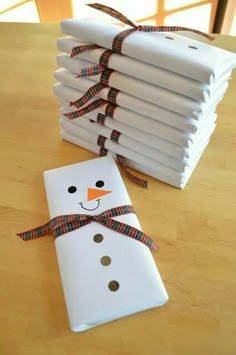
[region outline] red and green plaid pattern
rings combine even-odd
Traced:
[[[96,84],[92,86],[86,91],[84,95],[82,95],[79,99],[75,101],[70,103],[70,106],[75,106],[79,108],[86,104],[87,103],[95,96],[105,87],[104,84],[100,83],[96,83]]]
[[[133,28],[131,29],[127,29],[121,32],[114,37],[112,44],[112,50],[117,53],[121,54],[122,52],[122,46],[123,42],[125,39],[127,37],[132,33],[136,31],[137,30]]]
[[[89,50],[100,48],[101,47],[95,44],[83,44],[85,45],[80,45],[73,48],[72,49],[71,53],[71,57],[73,57],[79,54]]]
[[[110,56],[113,54],[113,51],[108,49],[109,50],[105,50],[101,56],[99,60],[99,64],[105,66],[103,67],[108,67],[108,64]]]
[[[116,130],[112,130],[110,138],[111,140],[117,143],[119,142],[119,138],[121,134],[122,133]]]
[[[99,74],[106,70],[108,66],[108,61],[113,51],[109,50],[105,50],[101,56],[99,60],[99,64],[93,65],[93,66],[81,69],[80,73],[76,76],[76,78],[83,77],[94,76]]]
[[[95,84],[88,89],[82,97],[75,101],[70,103],[70,105],[73,105],[79,108],[87,103],[95,96],[104,88],[108,86],[109,79],[114,70],[108,69],[107,69],[103,71],[100,78],[100,82]]]
[[[107,69],[103,71],[101,75],[100,81],[103,85],[107,86],[109,85],[109,81],[111,74],[115,71],[111,69]]]
[[[126,163],[126,158],[118,154],[116,154],[118,162],[125,172],[128,177],[136,184],[144,188],[147,188],[148,186],[148,185],[147,181],[131,173],[128,169],[128,167]],[[101,147],[106,149],[105,147],[105,143],[107,139],[107,138],[101,135],[99,135],[97,141],[97,145]],[[117,143],[118,143],[119,135],[120,137],[121,133],[117,131],[113,130],[111,134],[116,142]]]
[[[87,5],[105,13],[119,20],[124,23],[130,25],[133,29],[128,29],[123,31],[115,37],[113,41],[112,48],[114,52],[121,53],[122,49],[122,44],[125,38],[133,32],[137,30],[147,32],[165,32],[186,31],[193,32],[206,38],[210,40],[214,40],[214,37],[195,29],[179,26],[147,26],[137,25],[130,20],[125,16],[119,12],[112,8],[98,3],[88,4]]]
[[[99,135],[97,139],[97,145],[101,147],[104,147],[105,149],[105,143],[107,139],[105,136]]]
[[[117,95],[118,95],[120,91],[119,90],[112,87],[109,90],[108,95],[107,97],[109,102],[116,105],[117,104],[116,99],[117,101]]]
[[[104,125],[105,125],[106,116],[100,113],[98,113],[96,120],[99,124]]]
[[[106,148],[102,147],[101,146],[99,153],[100,156],[106,156],[108,154],[108,150]]]
[[[76,78],[92,76],[99,75],[104,70],[104,66],[99,64],[96,64],[96,65],[89,67],[81,69],[80,73],[76,76]]]
[[[131,173],[128,169],[128,167],[126,163],[126,158],[122,156],[117,154],[117,159],[119,163],[126,173],[128,177],[138,185],[144,188],[146,188],[148,187],[148,183],[147,180],[142,179]]]
[[[58,216],[52,219],[47,223],[43,225],[25,232],[17,234],[22,239],[25,241],[31,240],[40,237],[53,233],[55,238],[73,231],[93,222],[99,223],[108,228],[112,230],[141,242],[147,246],[151,250],[156,251],[158,247],[157,243],[151,239],[151,238],[141,231],[131,226],[121,222],[115,220],[111,217],[115,217],[131,213],[135,213],[133,206],[129,205],[123,205],[107,210],[102,213],[98,215],[77,214],[65,215]]]
[[[72,120],[85,115],[90,112],[95,110],[100,107],[108,103],[107,102],[107,101],[101,98],[94,101],[88,105],[83,108],[76,111],[65,113],[64,116],[68,118],[70,120]]]
[[[136,28],[140,31],[149,32],[171,32],[186,31],[195,33],[208,39],[212,41],[212,40],[216,39],[214,37],[208,34],[195,29],[190,28],[181,26],[153,26],[141,25]]]
[[[135,28],[138,26],[134,24],[134,23],[125,16],[116,10],[112,8],[102,4],[96,3],[92,3],[94,4],[86,4],[89,6],[105,13],[121,21],[122,22]]]
[[[117,108],[117,105],[116,105],[109,103],[108,103],[105,109],[105,115],[111,118],[113,118],[115,109]]]

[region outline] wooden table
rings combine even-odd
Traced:
[[[232,81],[223,102],[219,106],[218,126],[209,146],[185,190],[181,191],[151,178],[149,191],[143,190],[124,178],[130,195],[144,230],[160,243],[160,252],[154,256],[170,296],[169,302],[165,307],[148,311],[78,334],[72,333],[69,329],[53,240],[49,237],[26,243],[16,237],[15,233],[49,220],[42,175],[45,170],[92,158],[94,154],[62,141],[59,137],[57,104],[52,94],[52,73],[55,69],[56,39],[59,35],[58,25],[0,24],[0,36],[1,84],[0,88],[1,108],[0,152],[2,169],[0,178],[1,192],[1,210],[0,267],[1,272],[0,303],[1,328],[0,333],[0,354],[44,355],[48,354],[113,355],[156,355],[177,354],[181,355],[236,354],[236,348],[236,223],[235,219],[236,207],[235,193],[236,183],[236,141],[235,137],[236,123],[235,115],[236,107],[236,76]],[[236,51],[236,38],[217,37],[215,45]]]

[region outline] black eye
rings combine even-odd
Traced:
[[[100,188],[104,186],[104,182],[102,180],[98,180],[96,183],[96,187]]]
[[[70,186],[68,189],[68,192],[71,193],[75,193],[77,190],[78,189],[74,186]]]

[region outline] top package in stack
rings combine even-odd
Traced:
[[[102,149],[126,157],[129,166],[179,188],[184,188],[205,149],[216,126],[216,108],[226,92],[232,71],[236,64],[236,55],[228,51],[180,35],[175,32],[154,32],[134,31],[122,40],[120,51],[114,48],[114,40],[124,29],[118,24],[99,22],[94,19],[68,19],[61,22],[62,32],[68,36],[58,39],[58,50],[62,52],[57,57],[59,69],[53,74],[58,82],[54,87],[54,92],[59,100],[61,108],[60,124],[62,138],[99,154]]]

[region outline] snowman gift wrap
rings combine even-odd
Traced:
[[[87,215],[88,218],[101,215],[104,221],[108,220],[122,228],[114,230],[97,221],[96,217],[88,223],[74,229],[68,224],[68,229],[55,238],[55,243],[61,277],[69,320],[71,329],[76,332],[81,332],[101,324],[148,309],[164,305],[169,299],[151,253],[150,240],[144,233],[146,244],[140,240],[132,238],[132,230],[142,233],[138,219],[134,211],[119,213],[122,209],[128,207],[132,209],[132,205],[116,164],[111,155],[43,172],[49,209],[52,220],[61,216]],[[105,219],[109,210],[111,218]],[[131,231],[130,237],[123,229]],[[19,235],[24,238],[29,231]]]

